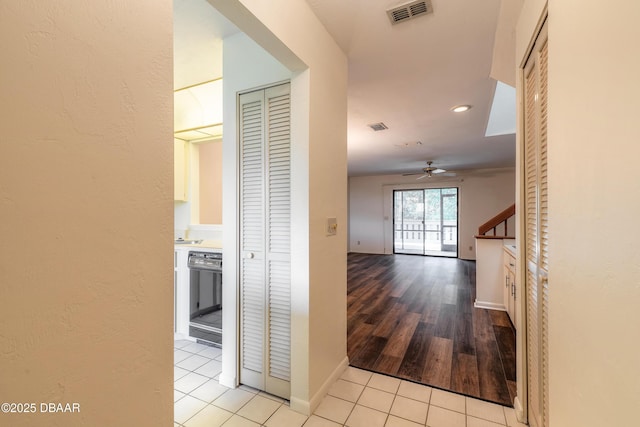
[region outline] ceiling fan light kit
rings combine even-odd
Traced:
[[[433,161],[427,161],[427,167],[423,168],[421,172],[413,173],[406,173],[402,176],[422,175],[416,179],[419,180],[425,178],[432,178],[434,175],[445,174],[441,176],[455,176],[454,172],[445,173],[448,172],[444,169],[432,167]]]

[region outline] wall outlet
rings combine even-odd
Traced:
[[[361,243],[358,239],[357,244],[358,245],[362,244]]]
[[[469,251],[472,251],[473,250],[473,246],[469,246]]]

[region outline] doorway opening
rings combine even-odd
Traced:
[[[393,219],[394,235],[393,251],[397,254],[412,254],[451,257],[458,257],[458,188],[453,187],[449,188],[434,188],[414,190],[394,190],[393,199],[394,221]]]

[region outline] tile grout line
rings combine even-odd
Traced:
[[[200,413],[209,406],[211,405],[221,409],[226,410],[215,405],[213,405],[213,401],[211,402],[207,402],[195,396],[191,395],[191,393],[201,387],[204,383],[187,393],[184,393],[179,390],[178,391],[184,394],[178,401],[182,400],[186,395],[201,402],[205,403],[205,406],[198,411],[197,410],[193,415],[184,421],[187,422],[193,418]],[[205,383],[215,378],[200,374],[195,371],[211,361],[216,360],[209,357],[200,355],[202,356],[199,356],[209,360],[208,361],[199,366],[192,370],[189,370],[181,367],[174,363],[174,368],[177,367],[184,370],[194,374],[202,376],[209,379]],[[177,349],[191,354],[191,356],[186,357],[185,360],[195,355],[197,355],[200,353],[193,353],[187,350],[183,350],[181,349]],[[224,394],[229,390],[225,390],[224,392],[219,395],[216,399]],[[201,352],[207,350],[204,348],[199,351]],[[182,378],[186,377],[189,374],[185,374]],[[187,344],[183,348],[188,346],[192,344]],[[176,380],[174,378],[174,387]],[[176,350],[175,346],[173,350]]]
[[[396,393],[394,395],[394,399],[393,397],[392,403],[389,409],[389,410],[387,417],[387,421],[390,415],[391,415],[391,411],[396,400],[396,399],[398,396],[397,392],[399,391],[400,386],[399,384],[397,391],[396,389]],[[426,424],[426,419],[425,421],[425,426]],[[385,423],[386,425],[386,422]]]
[[[467,404],[467,399],[466,396],[464,400],[465,414],[465,418],[464,416],[465,422],[465,427],[468,427],[468,421]],[[475,341],[475,338],[474,339]]]
[[[425,426],[427,425],[431,408],[431,398],[433,391],[432,389],[429,394],[429,402],[427,402],[427,412],[425,420]]]
[[[179,390],[173,389],[185,395],[178,400],[188,396],[205,404],[205,407],[193,414],[186,422],[190,420],[209,406],[213,406],[222,410],[229,411],[232,415],[223,425],[229,422],[233,415],[238,415],[238,417],[254,422],[256,422],[237,413],[258,396],[260,396],[260,392],[244,389],[240,389],[252,395],[250,399],[233,412],[212,403],[232,389],[227,388],[211,402],[208,402],[190,394],[204,385],[204,383],[185,394]],[[430,389],[429,397],[427,402],[408,396],[399,395],[400,387],[402,384],[403,379],[399,379],[398,385],[393,393],[393,399],[388,411],[383,412],[375,408],[369,408],[385,414],[385,424],[390,418],[392,409],[399,396],[411,401],[426,404],[427,408],[425,421],[425,425],[427,425],[429,415],[431,411],[431,406],[437,406],[448,411],[461,413],[449,408],[439,406],[432,403],[434,392],[439,389],[423,385],[425,387]],[[341,380],[362,387],[355,397],[355,402],[333,395],[327,394],[332,397],[350,403],[354,403],[342,426],[345,426],[347,421],[351,416],[367,388],[381,392],[386,392],[386,391],[370,385],[375,375],[371,375],[365,384],[363,384],[340,377],[337,381]],[[477,400],[480,402],[487,402],[480,399],[475,399],[468,396],[462,396],[464,399],[464,408],[465,426],[468,426],[469,418],[473,416],[468,413],[468,403],[467,399],[472,400]],[[193,370],[188,370],[178,367],[190,373],[195,373],[208,379],[205,383],[215,379],[216,378],[194,372],[211,361],[216,360],[206,356],[200,356],[209,360]],[[279,404],[273,412],[265,421],[265,423],[269,421],[277,411],[286,406],[286,402],[279,401],[263,396],[261,397],[268,399]],[[502,408],[501,414],[504,424],[500,423],[505,426],[508,426],[506,411],[506,407],[502,405],[493,404]],[[305,420],[303,426],[307,423],[312,416],[316,416],[323,419],[328,419],[312,412]],[[416,422],[412,419],[406,418],[402,415],[397,417],[406,421]],[[472,417],[486,421],[495,422],[486,418],[488,417]],[[457,396],[461,396],[456,393],[441,390],[442,392]],[[197,353],[190,353],[193,355],[197,355]],[[408,383],[414,383],[409,380]],[[367,408],[367,406],[359,405]],[[267,425],[263,423],[262,426]],[[178,425],[182,425],[175,422]]]

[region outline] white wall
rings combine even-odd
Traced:
[[[314,15],[306,1],[281,0],[266,2],[258,0],[209,0],[211,4],[292,72],[292,338],[291,407],[304,412],[312,411],[346,363],[346,225],[347,221],[346,118],[347,64],[345,56]],[[224,170],[224,206],[230,205],[226,201],[236,193],[232,170]],[[338,218],[338,235],[329,237],[325,235],[325,220],[330,217]],[[235,213],[224,208],[223,217],[225,230],[236,230]],[[236,237],[225,232],[225,252],[237,248]],[[225,138],[225,168],[233,163]],[[225,135],[228,135],[228,111],[225,111]],[[229,78],[224,57],[225,80]],[[256,63],[250,61],[249,65],[255,67]]]
[[[204,146],[208,151],[212,151],[215,144],[220,146],[213,151],[221,152],[221,138],[194,143],[186,143],[187,167],[186,165],[187,201],[174,201],[174,238],[205,239],[221,239],[221,217],[215,222],[201,218],[202,205],[210,205],[221,204],[222,196],[221,170],[222,156],[218,159],[205,156],[201,161],[200,150]],[[204,169],[204,175],[209,175],[214,178],[217,176],[217,182],[210,186],[208,195],[201,187],[201,180]]]
[[[476,239],[477,248],[476,261],[476,296],[473,307],[502,310],[506,311],[507,307],[503,292],[505,284],[504,265],[504,246],[506,242],[502,239]]]
[[[640,183],[638,172],[640,129],[637,125],[636,101],[640,96],[640,56],[636,54],[635,42],[640,36],[637,20],[640,15],[640,3],[614,0],[606,4],[561,0],[551,0],[549,4],[549,101],[548,124],[549,228],[549,308],[550,426],[617,426],[637,424],[637,405],[640,400],[640,371],[637,327],[640,323],[639,234],[636,226],[640,213]],[[537,21],[542,7],[527,9],[527,0],[521,21],[518,46],[527,45],[525,38],[531,38],[527,23]],[[609,173],[593,165],[603,165]]]
[[[223,229],[227,231],[223,233],[223,304],[226,308],[223,312],[223,371],[219,382],[229,386],[236,386],[239,380],[237,376],[238,369],[237,334],[238,327],[237,316],[237,304],[238,262],[236,258],[238,253],[237,230],[238,225],[237,194],[238,184],[237,111],[237,95],[250,89],[281,82],[291,78],[291,72],[243,33],[238,33],[225,39],[223,43],[223,72],[225,76],[223,83],[224,110],[223,119],[225,126],[223,140]]]
[[[506,169],[489,176],[454,178],[445,182],[422,183],[412,176],[390,175],[355,177],[349,177],[349,250],[355,252],[380,254],[393,253],[392,238],[393,205],[392,194],[394,189],[459,187],[459,258],[471,260],[475,259],[475,236],[480,225],[514,203],[515,199],[515,177],[513,169]],[[515,233],[515,227],[512,226],[510,234]]]
[[[0,424],[8,426],[149,426],[172,425],[173,369],[172,200],[173,196],[172,79],[172,1],[129,1],[91,2],[3,0],[0,4],[0,48],[4,57],[0,81],[0,217],[0,302],[0,401],[5,402],[37,402],[68,403],[80,403],[80,414],[0,414]]]
[[[222,141],[218,140],[211,142],[198,144],[199,158],[200,162],[199,173],[199,191],[200,213],[200,223],[207,224],[222,224]]]
[[[192,144],[188,143],[185,143],[186,170],[184,170],[186,182],[186,201],[174,201],[174,238],[189,238],[189,227],[192,222],[192,210],[195,210],[197,203],[194,203],[193,178],[192,170],[194,165],[197,165],[197,152],[192,149]]]

